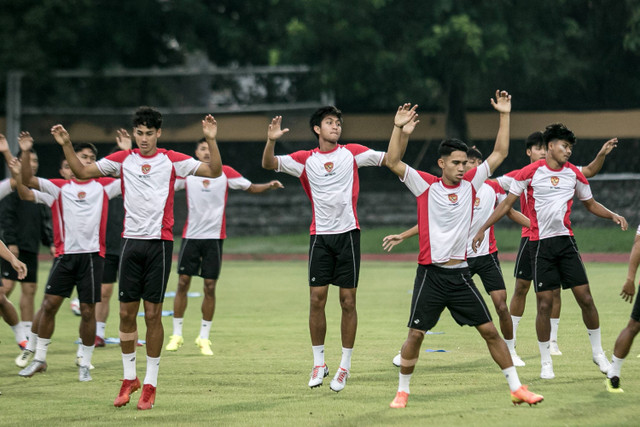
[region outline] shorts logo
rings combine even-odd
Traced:
[[[417,325],[418,323],[419,325],[420,321],[419,319],[415,319],[413,323]]]
[[[480,205],[480,200],[477,196],[474,201],[474,206],[477,207]]]
[[[77,197],[81,200],[85,198],[86,196],[86,192],[78,192]]]
[[[151,165],[147,164],[145,164],[141,166],[141,170],[144,175],[145,173],[145,175],[149,173],[151,168]]]
[[[550,179],[551,183],[553,186],[557,186],[559,182],[559,177],[555,176],[552,176]]]
[[[330,173],[332,172],[334,165],[334,163],[332,162],[328,162],[324,164],[324,167],[327,172]]]
[[[210,181],[205,179],[205,180],[202,181],[203,186],[204,188],[208,188],[210,185]]]
[[[458,197],[457,194],[450,194],[449,193],[448,198],[451,202],[452,203],[456,203],[458,201]]]

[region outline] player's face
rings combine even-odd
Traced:
[[[482,163],[482,160],[477,158],[468,158],[467,161],[465,168],[465,172],[474,168],[478,166]]]
[[[324,118],[319,126],[314,126],[314,131],[319,135],[319,139],[332,143],[337,143],[341,135],[342,129],[342,123],[337,117],[333,115],[329,115]]]
[[[550,157],[558,163],[563,164],[567,162],[570,157],[572,153],[572,144],[565,140],[554,140],[549,143],[549,147],[548,151],[547,156]]]
[[[454,151],[449,156],[441,157],[438,161],[439,166],[442,168],[442,177],[445,184],[450,185],[457,185],[462,179],[467,169],[466,168],[468,161],[466,152],[462,151]]]
[[[60,175],[66,180],[69,180],[74,178],[73,172],[72,171],[67,160],[63,160],[61,164],[61,166],[59,170]]]
[[[33,176],[37,175],[37,173],[39,166],[39,161],[38,156],[37,154],[32,152],[31,154],[30,152],[30,166],[32,170]]]
[[[96,156],[93,151],[89,148],[83,148],[83,149],[77,152],[76,151],[76,155],[80,161],[84,166],[88,166],[96,162]]]
[[[204,142],[203,142],[198,145],[196,150],[195,152],[196,158],[202,162],[207,163],[211,162],[210,161],[210,153],[208,143]]]
[[[546,147],[543,145],[535,145],[528,149],[527,149],[526,153],[527,155],[530,159],[531,163],[535,162],[546,157]]]
[[[139,125],[133,129],[133,134],[137,145],[142,155],[152,155],[156,153],[157,147],[157,140],[161,135],[161,129],[149,128],[144,125]]]

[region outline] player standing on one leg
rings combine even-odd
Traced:
[[[606,381],[606,389],[612,393],[622,393],[623,389],[620,386],[620,377],[622,365],[630,350],[634,340],[640,331],[640,298],[636,297],[632,312],[627,326],[621,331],[615,343],[612,358],[611,368],[609,370]],[[623,286],[620,294],[625,301],[632,303],[636,292],[635,283],[637,271],[640,264],[640,225],[637,230],[630,256],[627,277]]]
[[[266,169],[286,173],[299,178],[312,204],[313,217],[310,230],[309,269],[310,303],[309,324],[314,362],[308,386],[313,388],[321,385],[329,372],[324,360],[324,345],[326,333],[325,307],[330,283],[338,287],[342,314],[341,322],[342,356],[340,364],[330,385],[332,390],[338,392],[344,388],[351,368],[351,357],[357,329],[356,293],[358,283],[360,262],[360,232],[356,209],[359,187],[358,168],[368,166],[384,166],[385,154],[357,144],[338,144],[342,131],[342,112],[335,107],[329,106],[318,109],[310,118],[310,127],[313,134],[318,140],[318,147],[312,150],[297,151],[289,155],[274,156],[275,141],[281,137],[290,129],[281,129],[282,116],[273,117],[268,129],[268,137],[262,159],[262,166]]]
[[[603,373],[607,374],[610,364],[602,351],[599,317],[589,286],[586,271],[582,262],[570,225],[570,215],[573,198],[576,194],[590,213],[611,220],[626,231],[627,223],[624,218],[608,210],[593,198],[588,181],[577,167],[568,162],[576,140],[575,135],[561,123],[548,125],[543,135],[547,148],[546,158],[531,164],[520,170],[515,176],[508,195],[474,237],[473,248],[484,239],[484,232],[508,211],[523,193],[527,193],[528,215],[531,221],[530,251],[537,305],[536,329],[541,357],[541,379],[551,379],[555,377],[550,351],[550,320],[553,298],[553,290],[559,288],[571,290],[582,311],[582,315],[591,343],[593,359]]]
[[[426,332],[435,326],[444,308],[448,309],[458,324],[474,326],[486,342],[492,357],[502,370],[511,391],[511,399],[514,404],[526,403],[534,404],[543,400],[542,396],[534,394],[521,384],[507,347],[491,320],[489,312],[470,276],[466,258],[466,254],[476,192],[490,175],[508,155],[511,97],[506,91],[497,91],[495,100],[490,101],[500,116],[500,126],[493,151],[483,164],[465,173],[468,147],[463,142],[456,139],[445,140],[440,143],[438,164],[442,171],[442,178],[413,169],[401,161],[409,136],[413,132],[416,122],[407,108],[399,107],[396,117],[387,155],[387,165],[405,184],[417,199],[420,251],[411,307],[408,336],[402,347],[398,389],[395,398],[390,404],[391,408],[406,408],[410,391],[409,384],[420,354],[420,347]]]
[[[175,181],[175,190],[187,190],[188,217],[184,226],[178,262],[178,272],[179,276],[178,287],[174,301],[173,332],[166,347],[166,351],[177,351],[183,344],[182,328],[184,315],[187,305],[188,292],[192,276],[197,275],[202,276],[204,283],[204,297],[201,308],[202,316],[200,332],[195,342],[203,355],[212,356],[213,352],[211,348],[210,331],[215,310],[216,300],[215,291],[221,268],[223,243],[226,236],[226,221],[225,214],[228,189],[242,190],[252,194],[283,188],[282,184],[276,180],[262,184],[253,184],[231,167],[224,165],[222,175],[215,179],[192,176]],[[208,164],[211,160],[208,143],[203,139],[196,144],[195,157],[202,162]]]
[[[112,154],[85,168],[74,156],[68,134],[61,125],[54,126],[52,130],[57,142],[63,146],[65,155],[76,177],[85,179],[107,175],[121,176],[124,200],[125,214],[119,283],[120,315],[120,336],[124,375],[124,379],[118,396],[114,402],[115,407],[125,406],[130,400],[130,395],[141,387],[136,372],[137,313],[142,299],[145,311],[147,363],[147,370],[141,395],[137,405],[138,409],[151,409],[155,401],[159,361],[163,343],[164,333],[161,316],[164,297],[172,259],[174,177],[195,174],[202,176],[218,177],[221,173],[221,161],[216,141],[217,123],[210,114],[202,121],[203,131],[209,145],[212,159],[209,166],[186,155],[157,147],[157,141],[161,135],[162,115],[156,109],[141,106],[136,112],[133,119],[133,134],[138,148]]]

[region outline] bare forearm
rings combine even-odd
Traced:
[[[207,142],[209,147],[210,155],[210,161],[209,165],[211,170],[211,176],[214,178],[219,177],[222,173],[222,164],[221,157],[217,143],[216,139],[211,139],[207,138]]]
[[[524,227],[529,228],[530,228],[530,222],[529,218],[512,208],[511,208],[507,214],[510,219],[514,222]]]
[[[508,155],[510,139],[510,113],[504,113],[500,113],[500,121],[499,128],[494,147],[494,150],[486,160],[489,165],[491,172],[493,173]]]
[[[601,152],[597,155],[591,163],[582,169],[583,174],[586,178],[590,178],[598,174],[603,167],[606,156],[607,155]]]
[[[270,183],[263,183],[261,184],[251,184],[251,186],[246,190],[248,193],[255,194],[266,192],[272,188]]]
[[[263,152],[262,163],[262,168],[269,170],[275,170],[278,165],[277,159],[275,156],[275,145],[276,141],[268,138]]]
[[[409,229],[401,233],[400,236],[403,240],[405,240],[409,238],[419,234],[419,227],[417,223],[416,225]]]

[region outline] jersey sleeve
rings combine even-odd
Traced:
[[[574,171],[576,174],[576,194],[579,200],[584,201],[594,198],[593,197],[590,186],[587,179],[579,169],[574,167]]]
[[[33,192],[35,199],[35,203],[43,204],[48,206],[51,207],[56,200],[57,198],[50,194],[40,191],[34,189],[30,190]]]
[[[101,173],[106,176],[114,176],[119,177],[120,175],[122,164],[126,158],[133,150],[127,150],[125,151],[118,151],[109,155],[102,159],[96,162],[96,166]]]
[[[427,173],[418,171],[414,169],[407,165],[404,177],[400,179],[414,195],[415,197],[419,197],[422,194],[429,188],[432,183],[436,182],[437,178],[434,176]]]
[[[375,166],[381,166],[386,153],[374,150],[362,145],[356,144],[348,144],[344,146],[353,154],[358,168],[362,167]]]
[[[513,181],[509,189],[509,193],[519,196],[525,191],[531,181],[533,174],[538,167],[536,162],[525,167],[516,172],[513,178]]]
[[[515,170],[497,178],[496,179],[497,183],[498,182],[505,192],[508,192],[513,181],[515,176],[519,170]]]
[[[186,179],[182,178],[177,178],[174,183],[174,191],[180,191],[185,189],[186,187]]]
[[[119,179],[104,178],[98,181],[103,185],[105,193],[106,193],[109,200],[110,200],[122,194],[121,180]]]
[[[61,180],[50,180],[37,177],[40,193],[45,193],[52,196],[56,199],[59,195],[61,190],[60,191],[60,186],[67,181]]]
[[[636,231],[636,235],[640,235],[640,225],[639,225]]]
[[[278,165],[275,171],[278,172],[283,172],[296,177],[300,177],[304,171],[306,161],[310,154],[310,151],[299,151],[288,155],[276,156],[277,162],[278,160]]]
[[[241,174],[231,167],[224,165],[223,168],[223,172],[227,177],[227,181],[229,188],[236,190],[240,190],[245,191],[251,186],[251,181],[243,177]]]
[[[6,178],[1,181],[0,182],[0,200],[2,199],[12,192],[10,178]]]
[[[483,162],[478,166],[466,172],[463,179],[469,181],[475,189],[477,191],[484,183],[489,177],[491,173],[489,166],[487,162]]]
[[[180,177],[185,177],[190,175],[194,175],[199,167],[202,163],[192,157],[185,154],[173,151],[168,151],[167,155],[172,162],[176,171],[176,175]]]

